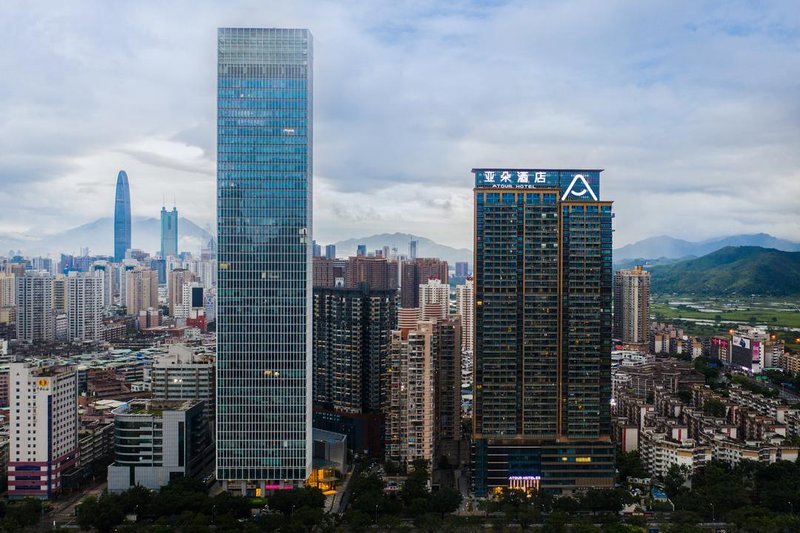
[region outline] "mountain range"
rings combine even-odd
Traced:
[[[455,248],[437,243],[428,238],[398,232],[391,234],[387,233],[358,238],[349,239],[336,242],[337,256],[342,257],[356,255],[357,247],[360,243],[366,245],[368,252],[373,252],[386,246],[397,249],[397,253],[403,255],[409,255],[409,244],[412,239],[418,241],[417,248],[417,257],[435,257],[446,260],[451,266],[458,262],[467,262],[472,264],[473,260],[472,250],[464,248]]]
[[[800,296],[800,252],[789,252],[752,246],[728,246],[699,258],[686,260],[666,265],[658,265],[649,269],[651,276],[651,289],[653,293],[668,293],[710,295]]]
[[[800,251],[800,243],[779,239],[768,234],[760,233],[756,234],[746,234],[722,237],[695,242],[675,238],[668,236],[658,236],[645,239],[619,248],[614,250],[614,263],[621,263],[627,260],[642,259],[675,259],[704,256],[728,246],[752,246],[773,249],[790,252]]]
[[[0,255],[10,250],[21,250],[23,255],[33,256],[54,253],[78,254],[82,248],[88,247],[91,255],[113,255],[113,217],[104,217],[83,225],[68,229],[59,233],[45,236],[39,239],[11,238],[0,235]],[[132,247],[151,253],[160,249],[160,220],[152,217],[132,217]],[[213,235],[187,218],[180,217],[178,222],[179,240],[179,250],[196,253],[206,246]]]

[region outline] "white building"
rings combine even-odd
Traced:
[[[462,351],[472,353],[473,349],[474,331],[474,296],[473,283],[472,279],[468,278],[465,284],[456,286],[456,313],[461,316],[462,322]]]
[[[211,434],[200,402],[191,401],[133,400],[113,411],[115,428],[114,463],[108,467],[108,491],[118,494],[138,485],[155,491],[178,477],[196,477],[213,469],[214,455]]]
[[[104,279],[101,272],[95,273],[87,273],[71,272],[67,280],[67,314],[69,325],[68,340],[73,341],[93,341],[102,339],[102,318],[104,287]]]
[[[16,319],[16,333],[17,339],[28,342],[51,342],[55,340],[54,304],[53,299],[53,278],[49,273],[41,272],[27,272],[25,275],[17,278],[16,299],[17,304]]]
[[[392,341],[389,359],[389,389],[386,410],[386,459],[408,464],[418,458],[425,459],[433,464],[434,456],[434,429],[435,425],[434,390],[434,377],[435,367],[432,350],[433,321],[418,321],[412,329],[403,328],[401,319],[401,329],[392,332]]]
[[[213,360],[207,355],[197,354],[189,347],[179,344],[169,346],[169,353],[155,357],[150,373],[150,386],[154,399],[167,400],[188,400],[203,401],[204,409],[209,423],[213,423],[215,410],[215,372]]]
[[[117,278],[116,273],[116,268],[114,264],[104,260],[94,262],[90,271],[103,278],[103,306],[107,307],[115,304],[114,299]]]
[[[26,363],[11,363],[9,369],[9,422],[10,442],[8,480],[9,498],[35,497],[47,500],[60,492],[63,474],[72,468],[77,460],[79,447],[78,430],[77,374],[74,367],[36,367]]]
[[[438,279],[430,279],[425,283],[419,285],[419,299],[420,307],[423,319],[428,320],[434,320],[438,318],[447,318],[449,314],[449,284],[444,284]]]

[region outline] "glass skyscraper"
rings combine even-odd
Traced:
[[[116,186],[114,218],[114,260],[118,262],[122,261],[125,257],[127,250],[131,249],[131,204],[128,179],[126,172],[122,169],[118,175]]]
[[[311,418],[311,313],[312,147],[312,34],[305,29],[221,28],[218,32],[218,177],[217,196],[218,244],[217,389],[217,476],[227,490],[253,495],[286,486],[300,486],[310,474],[312,449]]]
[[[600,170],[504,169],[475,169],[475,257],[474,274],[475,308],[474,387],[475,493],[481,495],[506,487],[563,493],[585,488],[614,486],[613,448],[610,441],[610,401],[612,202],[599,200]]]
[[[161,257],[165,258],[178,255],[178,213],[175,206],[171,212],[167,211],[165,207],[162,207],[161,214]]]

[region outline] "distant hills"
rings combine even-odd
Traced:
[[[89,223],[38,239],[9,238],[0,236],[0,256],[11,250],[21,250],[24,255],[32,256],[53,253],[79,254],[81,248],[88,247],[91,255],[113,255],[113,217],[104,217]],[[132,247],[151,253],[160,249],[160,220],[152,217],[134,217],[132,221]],[[188,219],[180,217],[178,225],[179,235],[179,250],[197,253],[213,236],[207,231]]]
[[[800,296],[800,252],[791,252],[752,246],[728,246],[699,258],[682,261],[667,265],[658,265],[651,268],[651,290],[655,293],[668,293],[714,295]]]
[[[446,260],[451,266],[458,262],[467,262],[471,265],[473,261],[473,255],[472,250],[464,248],[455,248],[437,243],[430,239],[406,233],[386,233],[359,238],[349,239],[336,242],[337,255],[341,257],[355,255],[359,244],[365,244],[369,253],[386,246],[397,249],[398,254],[409,255],[409,243],[412,239],[418,241],[417,250],[417,257],[435,257]]]
[[[628,260],[639,259],[678,259],[703,256],[728,246],[752,246],[773,249],[790,252],[800,251],[800,243],[779,239],[768,234],[760,233],[756,234],[747,234],[716,238],[697,242],[693,242],[666,236],[651,237],[622,247],[614,250],[614,262],[620,264]]]

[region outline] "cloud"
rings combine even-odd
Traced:
[[[0,202],[0,226],[15,234],[47,233],[111,214],[115,173],[124,167],[131,178],[134,214],[155,216],[164,197],[176,196],[180,213],[204,225],[214,220],[216,27],[245,25],[309,27],[315,36],[315,237],[322,243],[374,231],[407,231],[457,246],[472,245],[472,166],[604,167],[602,196],[615,200],[617,245],[656,234],[698,239],[737,232],[764,232],[800,241],[797,219],[800,147],[800,57],[800,14],[791,0],[762,4],[740,1],[717,6],[687,1],[664,4],[631,1],[388,2],[270,2],[254,1],[149,3],[5,2],[0,5],[0,29],[11,44],[0,50],[0,69],[9,76],[0,87]]]

